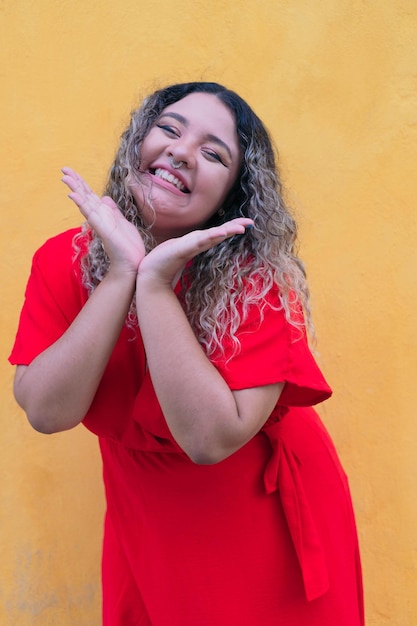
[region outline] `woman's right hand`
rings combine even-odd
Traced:
[[[74,427],[83,419],[93,400],[107,364],[122,330],[133,298],[138,267],[145,255],[144,244],[137,229],[126,220],[114,202],[108,197],[100,198],[94,194],[83,178],[69,168],[63,168],[63,181],[72,192],[68,195],[80,209],[85,218],[100,238],[110,259],[110,268],[105,277],[90,296],[66,331],[51,345],[37,356],[28,366],[22,365],[17,368],[14,388],[16,400],[25,411],[32,426],[41,432],[48,433],[60,431]]]
[[[71,190],[69,197],[78,207],[90,226],[100,238],[110,261],[110,272],[114,274],[118,271],[136,274],[139,266],[145,255],[145,250],[142,238],[136,227],[125,218],[113,200],[108,195],[101,198],[94,193],[82,177],[69,167],[64,167],[62,171],[64,175],[62,180]]]

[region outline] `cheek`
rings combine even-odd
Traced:
[[[137,207],[142,214],[146,208],[147,202],[146,201],[149,195],[149,186],[146,185],[146,175],[140,183],[136,181],[128,184],[128,188],[133,197]]]
[[[234,185],[235,179],[234,177],[226,176],[223,180],[219,180],[219,177],[212,185],[212,198],[217,197],[219,204],[223,203],[223,202],[228,195]]]
[[[156,128],[152,128],[148,134],[143,140],[140,146],[140,152],[141,160],[145,162],[153,159],[157,153],[164,149],[167,142],[166,138],[162,136],[160,129]]]

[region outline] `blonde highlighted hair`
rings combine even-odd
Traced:
[[[105,191],[116,203],[125,217],[138,228],[148,251],[155,245],[151,232],[143,220],[141,209],[136,203],[129,189],[129,182],[134,178],[139,182],[141,143],[165,108],[192,93],[200,92],[214,94],[234,115],[242,156],[241,167],[234,185],[222,207],[221,216],[217,213],[206,225],[210,227],[240,216],[252,218],[255,226],[242,236],[236,236],[197,256],[187,268],[181,297],[186,314],[197,337],[208,354],[224,349],[225,338],[231,340],[234,352],[239,349],[238,330],[251,306],[257,306],[261,314],[266,305],[265,296],[274,286],[278,286],[280,296],[277,305],[283,308],[288,321],[295,326],[304,326],[299,314],[303,310],[307,329],[312,331],[308,289],[304,267],[296,253],[297,225],[284,201],[272,143],[265,126],[244,100],[234,92],[216,83],[206,82],[195,82],[174,85],[158,90],[144,100],[141,106],[131,114],[130,124],[121,137],[120,144],[110,171]],[[91,292],[105,276],[109,266],[109,260],[98,237],[92,232],[88,250],[81,260],[84,286]],[[128,322],[135,323],[135,305],[133,301]],[[77,237],[84,237],[85,231]],[[76,240],[75,246],[81,249]]]

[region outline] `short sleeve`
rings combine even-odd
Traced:
[[[242,325],[237,335],[240,342],[240,351],[228,360],[226,351],[225,357],[214,356],[213,362],[232,390],[248,388],[282,382],[286,382],[278,403],[282,406],[311,406],[329,398],[332,392],[310,350],[304,328],[289,323],[280,304],[277,290],[272,290],[268,296],[266,305],[261,315],[257,307],[252,307],[247,320]]]
[[[12,364],[27,365],[39,354],[55,342],[66,330],[72,322],[87,299],[87,295],[81,284],[78,267],[74,260],[75,253],[72,243],[74,237],[81,229],[71,229],[47,241],[35,254],[33,258],[31,271],[25,293],[25,298],[20,317],[16,339],[9,360]]]

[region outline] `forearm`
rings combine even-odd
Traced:
[[[244,233],[244,229],[252,224],[250,219],[238,218],[218,227],[189,233],[182,237],[163,242],[151,251],[143,260],[139,268],[136,290],[136,298],[139,324],[145,347],[149,368],[156,394],[173,437],[192,460],[198,463],[214,463],[222,460],[237,450],[259,431],[275,406],[283,386],[281,382],[232,392],[226,382],[204,353],[195,336],[184,312],[171,287],[174,278],[190,259],[234,235]]]
[[[241,445],[240,438],[243,427],[233,394],[220,374],[203,352],[175,295],[169,288],[151,286],[139,280],[137,290],[137,306],[139,323],[154,387],[168,425],[174,438],[190,457],[199,462],[205,462],[226,456],[234,450],[228,450],[238,442],[237,448]],[[208,460],[204,461],[206,454]]]
[[[133,296],[135,275],[115,276],[110,272],[93,293],[77,317],[62,337],[40,355],[28,367],[18,368],[15,381],[15,397],[25,411],[32,426],[39,431],[47,433],[65,430],[73,427],[81,421],[90,407],[106,366],[124,323]]]

